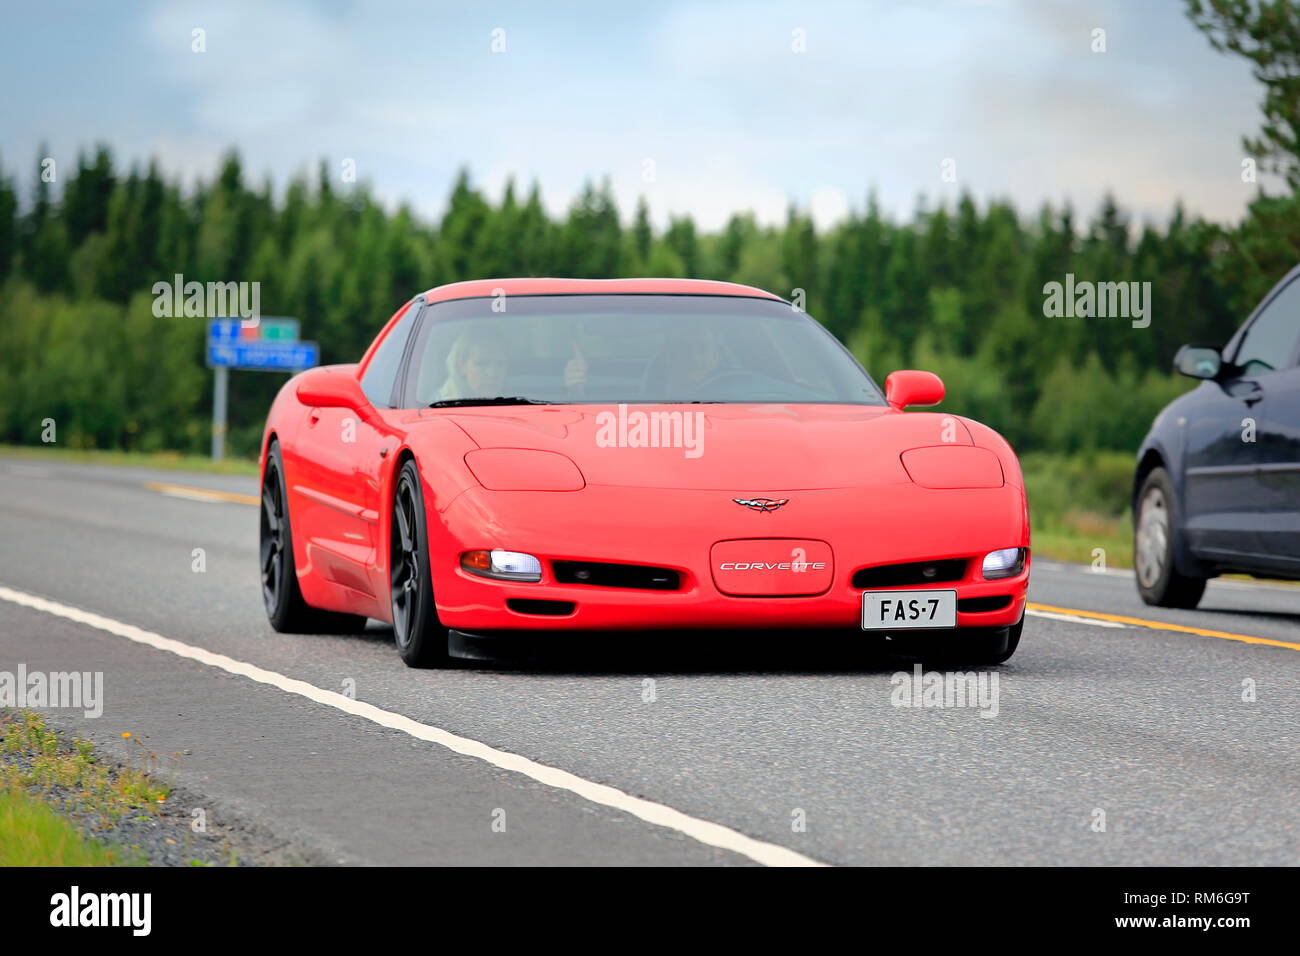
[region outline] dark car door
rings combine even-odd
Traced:
[[[1267,334],[1258,341],[1248,332],[1232,361],[1244,370],[1243,380],[1252,381],[1259,389],[1253,417],[1256,423],[1256,468],[1252,490],[1252,514],[1260,548],[1271,566],[1293,572],[1300,571],[1300,276],[1286,284],[1266,305],[1258,320],[1268,318],[1275,337],[1270,344]]]
[[[1261,519],[1260,540],[1262,548],[1272,564],[1295,573],[1300,573],[1300,367],[1293,363],[1291,367],[1272,374],[1264,387],[1264,396],[1259,403],[1259,440],[1260,468],[1257,476],[1259,511]]]
[[[1209,558],[1236,561],[1244,566],[1288,570],[1300,565],[1300,398],[1300,370],[1297,366],[1297,349],[1300,345],[1300,279],[1293,278],[1273,293],[1225,350],[1226,372],[1201,388],[1202,400],[1188,411],[1186,488],[1188,540],[1195,552]]]

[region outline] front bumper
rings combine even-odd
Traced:
[[[758,513],[736,506],[727,492],[589,487],[580,492],[491,492],[475,488],[462,494],[443,512],[430,512],[430,553],[436,609],[443,625],[466,632],[716,630],[859,629],[863,589],[853,585],[853,575],[864,567],[959,558],[968,561],[961,580],[890,586],[888,590],[948,589],[958,592],[957,629],[1013,626],[1024,613],[1030,561],[1016,577],[983,581],[980,560],[989,550],[1030,545],[1023,491],[1019,488],[936,490],[900,483],[877,489],[771,490],[765,496],[791,498],[791,505],[773,513]],[[758,597],[725,594],[716,586],[710,563],[710,551],[718,541],[759,538],[821,540],[830,545],[833,563],[826,591],[815,595]],[[553,561],[593,561],[651,566],[676,570],[680,581],[676,590],[648,590],[558,582]],[[461,570],[458,556],[466,550],[503,548],[535,554],[542,561],[542,580],[534,584],[491,580]],[[962,610],[971,599],[1007,597],[1006,604],[993,610]]]

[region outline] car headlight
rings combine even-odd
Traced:
[[[480,550],[463,553],[460,560],[461,567],[468,572],[481,576],[500,580],[535,583],[541,580],[541,564],[538,558],[530,554],[501,550]]]
[[[1026,556],[1026,549],[1020,548],[1007,548],[990,552],[984,558],[982,564],[983,577],[987,580],[999,579],[1016,576],[1024,569]]]

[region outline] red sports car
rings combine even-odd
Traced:
[[[296,375],[279,393],[268,416],[262,451],[261,581],[269,619],[278,631],[359,629],[368,617],[391,623],[402,659],[412,666],[436,665],[448,656],[449,639],[529,634],[534,641],[552,632],[851,630],[886,647],[955,649],[970,662],[1001,663],[1015,651],[1021,634],[1029,570],[1030,532],[1021,470],[1010,446],[992,429],[958,415],[903,411],[942,400],[943,384],[927,371],[894,371],[881,389],[823,326],[786,301],[756,288],[715,281],[513,279],[458,282],[417,295],[390,319],[358,365],[325,366]]]

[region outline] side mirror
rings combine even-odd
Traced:
[[[358,366],[354,364],[317,367],[301,374],[296,387],[297,398],[304,406],[332,408],[337,407],[360,411],[371,407],[363,392],[356,374]]]
[[[944,385],[938,376],[929,372],[917,370],[902,370],[889,373],[885,382],[885,396],[889,405],[899,410],[913,405],[922,406],[935,405],[942,401],[945,394]]]
[[[1213,379],[1217,377],[1223,365],[1222,355],[1217,348],[1185,345],[1179,349],[1174,359],[1174,368],[1179,373],[1196,379]]]

